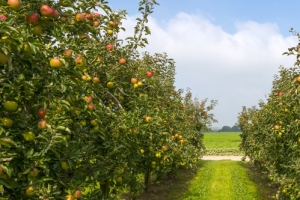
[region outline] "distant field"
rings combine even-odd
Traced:
[[[204,144],[207,150],[206,155],[244,155],[240,152],[238,147],[241,142],[241,140],[240,136],[241,132],[210,132],[204,134]]]

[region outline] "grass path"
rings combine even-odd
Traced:
[[[189,189],[181,199],[188,200],[208,200],[212,199],[217,200],[245,200],[260,199],[260,195],[258,190],[254,183],[250,179],[247,174],[245,168],[237,161],[203,161],[204,163],[203,167],[199,171],[195,179],[191,182],[191,186]]]
[[[251,164],[246,162],[222,160],[221,161],[201,160],[197,165],[197,170],[182,170],[178,175],[177,179],[173,180],[168,179],[159,185],[152,185],[148,194],[144,194],[137,198],[137,200],[215,200],[249,200],[266,199],[276,191],[276,189],[269,187],[270,183],[267,178],[260,173],[258,169]]]

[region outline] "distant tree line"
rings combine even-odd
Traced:
[[[239,126],[235,126],[231,127],[227,126],[223,126],[221,130],[217,131],[220,132],[241,132],[241,130]]]

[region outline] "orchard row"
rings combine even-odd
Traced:
[[[246,109],[245,106],[239,116],[239,124],[242,130],[242,142],[241,147],[249,157],[253,160],[265,171],[272,182],[279,187],[278,193],[273,195],[278,199],[300,199],[300,177],[299,173],[300,169],[300,161],[299,159],[300,145],[300,77],[299,58],[300,44],[298,46],[290,48],[283,54],[293,55],[297,54],[297,60],[293,68],[288,68],[280,67],[280,72],[273,82],[273,88],[266,102],[261,101],[258,108],[254,107]]]
[[[71,1],[67,0],[54,1],[16,0],[10,0],[0,4],[0,100],[2,109],[0,109],[0,191],[6,199],[116,199],[125,191],[132,197],[138,196],[144,189],[149,190],[151,175],[156,174],[159,180],[165,174],[173,177],[178,167],[192,167],[204,152],[202,131],[215,119],[209,112],[216,105],[214,100],[207,106],[207,99],[201,101],[192,98],[191,91],[175,90],[175,63],[165,53],[152,55],[148,53],[140,54],[137,49],[145,47],[148,42],[144,35],[149,35],[150,31],[146,24],[156,2],[148,0],[141,1],[139,7],[142,17],[137,19],[134,35],[123,40],[118,38],[118,33],[124,29],[121,21],[125,19],[126,11],[113,11],[104,0]]]

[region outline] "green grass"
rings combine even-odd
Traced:
[[[239,132],[209,132],[204,134],[204,147],[205,145],[207,151],[205,155],[243,155],[243,153],[239,151],[238,147],[241,142],[241,139],[239,135],[242,134]]]
[[[158,185],[154,185],[150,188],[150,192],[148,194],[144,194],[137,198],[137,200],[199,200],[247,200],[266,199],[276,193],[276,188],[270,187],[270,183],[266,176],[262,175],[257,168],[256,168],[250,163],[246,163],[239,161],[198,161],[196,170],[181,170],[176,180],[172,180],[168,179],[164,180],[162,184]]]

